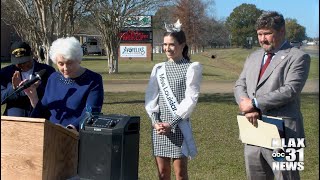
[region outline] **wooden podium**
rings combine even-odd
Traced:
[[[78,142],[79,136],[77,132],[70,130],[58,125],[56,125],[45,119],[5,116],[1,116],[1,179],[14,180],[64,180],[77,175],[78,151]]]

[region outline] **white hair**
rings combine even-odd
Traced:
[[[66,59],[68,60],[72,60],[81,61],[83,56],[83,51],[81,47],[80,42],[74,37],[68,37],[64,38],[60,38],[54,41],[51,46],[49,52],[50,59],[56,64],[56,61],[57,55],[61,55],[62,56]]]

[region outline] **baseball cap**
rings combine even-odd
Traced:
[[[19,64],[24,63],[28,61],[32,60],[32,58],[31,47],[25,42],[20,42],[20,41],[12,44],[11,49],[11,60],[12,64]]]

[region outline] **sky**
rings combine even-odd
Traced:
[[[226,19],[233,11],[233,9],[239,6],[244,3],[250,4],[254,4],[258,9],[263,10],[276,11],[282,14],[286,18],[296,19],[298,24],[306,28],[306,35],[312,38],[319,37],[319,0],[215,0],[215,17],[220,20],[221,19]]]

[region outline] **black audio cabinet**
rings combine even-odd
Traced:
[[[120,115],[112,114],[110,115],[103,115],[95,116],[90,123],[85,123],[84,128],[80,130],[79,150],[78,173],[81,180],[138,180],[139,143],[140,127],[140,117],[136,116]]]

